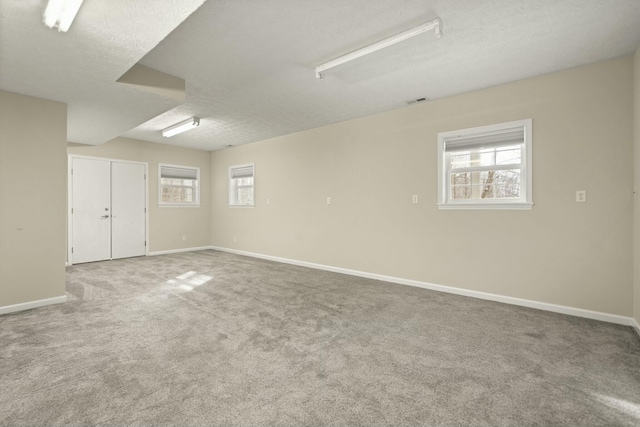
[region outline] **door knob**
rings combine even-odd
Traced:
[[[104,219],[109,218],[109,215],[104,215],[100,218]]]

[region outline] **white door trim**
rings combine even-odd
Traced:
[[[144,165],[145,169],[145,212],[145,237],[146,241],[145,252],[145,256],[149,255],[150,240],[149,239],[149,162],[144,162],[110,158],[72,154],[68,154],[68,160],[67,164],[68,168],[67,179],[67,261],[66,266],[73,265],[72,249],[71,242],[73,242],[72,209],[72,171],[73,159],[79,159],[98,160],[114,162],[137,164]]]

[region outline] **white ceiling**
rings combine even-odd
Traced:
[[[631,53],[640,45],[640,0],[206,0],[86,0],[68,34],[48,29],[40,22],[45,0],[0,0],[0,89],[69,103],[68,137],[71,142],[98,144],[120,135],[143,140],[209,150],[251,142],[406,106],[408,101],[423,97],[435,99]],[[442,20],[443,37],[436,40],[432,31],[328,71],[324,80],[315,79],[314,66],[437,17]],[[115,81],[137,63],[186,80],[186,99],[183,103]],[[192,116],[201,117],[201,127],[172,138],[162,138],[159,130]]]

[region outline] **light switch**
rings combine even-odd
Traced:
[[[412,202],[413,204],[417,204],[418,202],[418,195],[413,195],[412,198]]]

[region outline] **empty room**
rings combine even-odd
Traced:
[[[166,0],[116,1],[78,0],[0,0],[0,426],[639,426],[640,417],[640,0]]]

